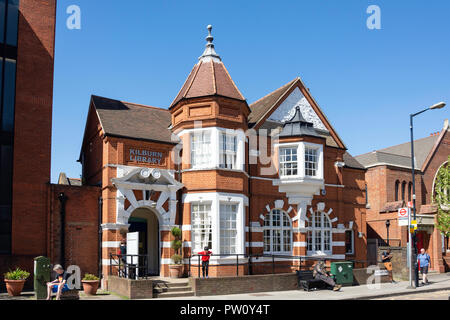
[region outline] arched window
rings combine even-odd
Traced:
[[[264,227],[264,253],[292,253],[292,228],[291,221],[289,217],[284,211],[277,209],[273,209],[270,213],[265,216]]]
[[[402,200],[404,201],[407,199],[405,198],[406,192],[406,183],[407,182],[403,181],[402,186]]]
[[[332,227],[331,223],[328,217],[325,213],[321,212],[315,212],[310,215],[309,223],[307,241],[307,250],[309,255],[314,254],[320,253],[331,254]]]
[[[397,180],[395,183],[395,201],[399,201],[399,189],[400,181]]]
[[[412,182],[409,182],[408,187],[408,201],[412,201]]]

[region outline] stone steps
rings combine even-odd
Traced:
[[[179,297],[194,296],[194,292],[190,286],[188,281],[181,282],[179,281],[173,282],[166,281],[162,282],[156,282],[153,288],[153,293],[155,298],[174,298]]]

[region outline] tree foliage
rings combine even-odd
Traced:
[[[435,196],[434,201],[438,208],[437,223],[437,227],[446,237],[450,237],[450,157],[449,155],[447,164],[441,167],[437,174],[436,178],[435,187]]]

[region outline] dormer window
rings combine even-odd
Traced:
[[[305,176],[315,177],[317,176],[318,166],[318,150],[317,148],[305,147]]]
[[[294,143],[278,144],[279,162],[279,175],[281,179],[286,178],[308,178],[323,179],[323,146],[319,144],[315,144],[307,142],[298,142]]]

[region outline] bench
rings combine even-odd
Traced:
[[[313,275],[313,271],[311,270],[305,271],[301,271],[297,270],[298,284],[299,289],[303,289],[304,291],[308,291],[308,292],[314,289],[327,289],[328,285],[324,282],[321,280],[315,279]]]

